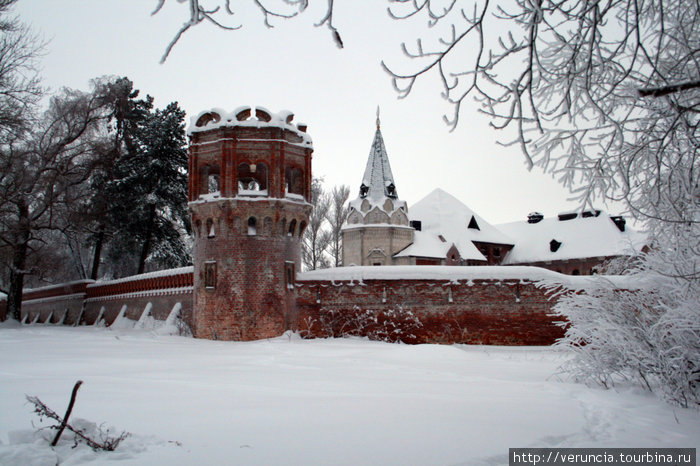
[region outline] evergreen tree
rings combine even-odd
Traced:
[[[102,162],[91,180],[92,197],[86,207],[83,219],[90,236],[89,242],[93,247],[93,253],[90,277],[97,280],[104,246],[125,221],[122,216],[125,211],[118,206],[122,196],[119,189],[117,168],[126,155],[135,153],[138,149],[136,141],[138,133],[153,110],[153,98],[147,95],[145,99],[138,99],[139,90],[133,88],[133,82],[125,77],[115,79],[111,78],[96,80],[97,85],[103,90],[102,101],[108,112],[109,120],[103,129],[104,137],[95,143],[93,150],[101,155],[100,159]]]
[[[186,264],[190,261],[187,246],[183,238],[185,232],[189,233],[189,219],[187,209],[187,156],[184,126],[184,111],[175,103],[171,103],[164,109],[149,113],[137,126],[130,139],[124,138],[126,150],[114,168],[115,178],[107,187],[107,194],[112,204],[110,217],[114,224],[115,234],[112,240],[112,256],[128,251],[138,251],[137,273],[143,273],[148,260],[162,267],[172,267]]]

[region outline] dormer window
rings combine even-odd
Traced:
[[[556,252],[559,248],[563,244],[555,239],[552,239],[550,242],[550,251],[552,252]]]
[[[365,198],[368,192],[369,188],[363,183],[360,187],[360,196],[361,198]]]
[[[386,187],[386,192],[387,196],[393,199],[394,199],[397,197],[396,193],[395,186],[393,183],[389,183]]]
[[[480,230],[480,229],[476,220],[474,216],[472,216],[468,226],[469,229],[473,229]]]

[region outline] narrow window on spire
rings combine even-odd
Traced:
[[[474,216],[472,216],[470,221],[468,225],[468,228],[473,229],[480,230],[480,229],[476,220]]]

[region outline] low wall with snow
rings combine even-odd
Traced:
[[[192,311],[193,267],[186,267],[143,274],[110,281],[99,282],[89,285],[86,290],[85,307],[81,323],[88,324],[96,324],[101,318],[108,325],[112,324],[120,314],[124,317],[135,321],[139,320],[149,304],[148,312],[154,319],[164,321],[176,305],[180,303],[180,318],[191,326],[192,322]]]
[[[73,282],[27,290],[24,290],[22,298],[22,321],[29,323],[37,322],[48,323],[62,323],[71,324],[77,322],[80,318],[86,296],[86,287],[95,282],[92,280],[83,280]]]
[[[86,280],[23,291],[22,314],[22,322],[59,323],[70,325],[86,324],[91,326],[101,321],[110,326],[119,317],[137,321],[148,316],[159,321],[165,321],[174,309],[179,310],[179,318],[191,327],[192,319],[192,295],[193,271],[192,266],[143,274],[115,280],[97,282]]]
[[[298,331],[305,337],[322,337],[348,335],[359,335],[377,339],[410,343],[454,343],[516,345],[549,345],[562,336],[564,331],[550,312],[555,302],[538,283],[542,280],[565,281],[570,279],[554,272],[532,267],[506,267],[391,266],[387,267],[350,267],[301,273],[297,282]]]

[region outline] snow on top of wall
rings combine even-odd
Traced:
[[[421,231],[443,236],[448,243],[454,243],[463,259],[486,260],[474,245],[472,241],[501,244],[514,244],[513,239],[493,226],[456,198],[443,190],[438,188],[412,206],[408,216],[412,220],[421,221]],[[478,228],[470,228],[473,220]]]
[[[49,285],[37,288],[31,288],[23,289],[23,292],[26,293],[31,292],[46,291],[54,289],[61,289],[65,287],[69,287],[73,285],[81,284],[85,283],[90,284],[94,283],[94,280],[88,279],[83,279],[79,280],[57,284]],[[2,296],[2,293],[0,293],[0,296]]]
[[[117,284],[140,280],[156,278],[184,274],[189,273],[193,273],[193,266],[186,266],[184,267],[176,268],[145,273],[112,280],[99,281],[87,286],[89,287],[100,286],[108,284]]]
[[[571,277],[538,267],[521,266],[453,266],[407,265],[405,266],[353,266],[319,269],[300,273],[297,277],[297,281],[318,280],[358,281],[367,280],[448,280],[452,281],[461,280],[490,279],[499,280],[509,279],[534,281],[539,280],[567,280]]]
[[[292,124],[294,115],[291,111],[283,110],[277,113],[271,112],[264,107],[256,106],[253,112],[253,107],[247,106],[235,108],[231,113],[219,107],[203,111],[190,119],[190,124],[187,131],[188,135],[199,132],[207,131],[223,127],[231,127],[240,126],[260,128],[269,127],[274,127],[288,130],[298,135],[302,140],[304,146],[312,147],[312,141],[306,130],[307,125],[302,123]]]
[[[600,212],[598,216],[584,217],[580,215],[568,220],[560,220],[559,217],[546,218],[536,223],[528,223],[526,220],[498,225],[499,229],[515,239],[515,246],[508,254],[503,263],[507,264],[602,257],[630,254],[643,246],[643,240],[638,233],[627,228],[622,233],[607,213]],[[553,239],[561,244],[556,251],[551,251],[550,244]]]
[[[297,282],[312,281],[348,281],[361,283],[366,280],[441,280],[453,282],[466,281],[468,285],[472,280],[518,280],[522,282],[538,282],[540,286],[551,289],[555,295],[561,287],[572,290],[596,289],[603,284],[611,284],[621,289],[635,289],[646,285],[634,276],[614,276],[610,275],[576,276],[562,274],[550,270],[532,266],[451,266],[409,265],[407,266],[351,266],[322,269],[304,272],[297,274]]]

